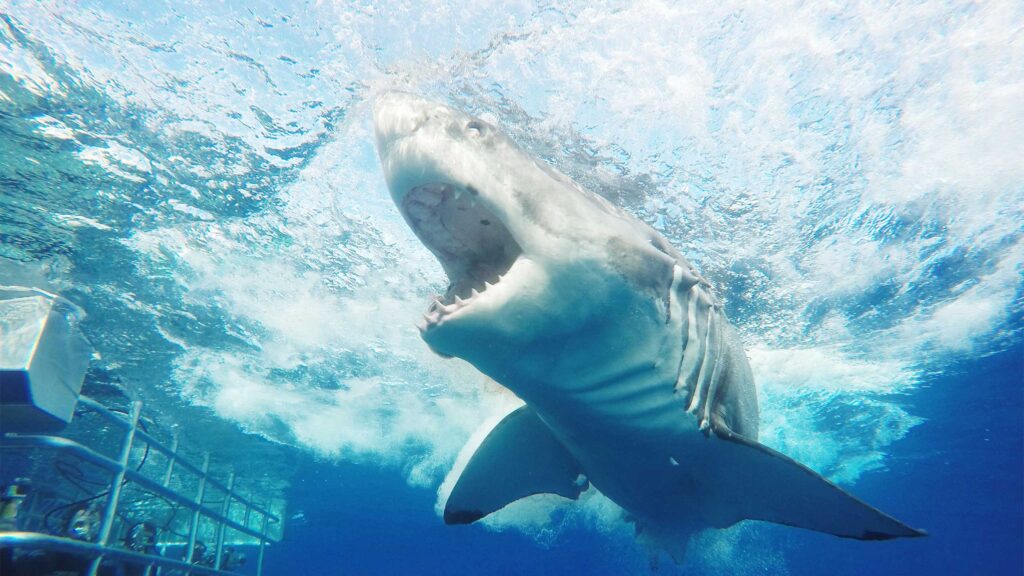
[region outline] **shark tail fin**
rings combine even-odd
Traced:
[[[445,503],[443,517],[446,524],[468,524],[502,508],[513,501],[535,494],[551,493],[574,499],[588,486],[576,461],[532,410],[524,406],[509,414],[491,430],[461,471],[453,470],[451,474],[458,474],[458,478]]]
[[[722,517],[714,519],[719,526],[727,526],[744,519],[755,519],[823,532],[842,537],[865,540],[883,540],[902,537],[917,537],[927,535],[925,531],[913,528],[858,499],[807,467],[784,455],[756,442],[733,433],[723,427],[716,427],[714,441],[722,443],[719,457],[729,459],[730,469],[744,471],[724,479],[721,494],[729,494],[729,501],[714,507]]]

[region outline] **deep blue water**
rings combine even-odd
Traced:
[[[260,2],[0,2],[0,285],[38,286],[64,295],[87,313],[82,326],[96,351],[85,385],[87,393],[118,407],[143,399],[155,434],[179,430],[191,451],[209,451],[218,470],[234,469],[253,492],[285,517],[284,541],[267,554],[267,574],[650,574],[652,564],[617,511],[597,495],[570,507],[534,501],[505,512],[486,526],[445,527],[435,510],[438,488],[472,431],[509,402],[507,396],[471,368],[430,354],[413,325],[432,295],[446,289],[444,275],[392,206],[374,149],[370,109],[376,95],[391,88],[414,92],[483,116],[545,161],[658,229],[710,279],[747,346],[759,389],[762,441],[815,469],[885,511],[932,534],[923,540],[856,543],[793,529],[751,524],[698,537],[681,569],[662,556],[658,574],[1024,574],[1024,172],[1024,5],[1018,2],[773,3],[535,2]]]

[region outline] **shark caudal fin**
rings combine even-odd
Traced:
[[[716,524],[727,526],[744,519],[760,520],[818,531],[842,537],[865,540],[883,540],[895,538],[926,536],[926,532],[911,527],[867,504],[843,490],[812,470],[788,457],[756,442],[719,428],[710,440],[721,443],[715,457],[723,459],[718,465],[737,472],[715,480],[718,503],[711,512]]]
[[[533,411],[524,406],[509,414],[494,427],[460,473],[444,507],[444,521],[448,524],[465,524],[473,522],[517,500],[534,494],[551,493],[574,499],[588,486],[575,460]]]

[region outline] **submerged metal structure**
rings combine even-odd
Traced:
[[[158,575],[185,574],[228,575],[240,567],[244,549],[256,548],[255,574],[261,576],[266,546],[280,541],[281,519],[271,511],[271,503],[260,503],[240,491],[233,472],[216,479],[208,452],[195,458],[180,447],[177,433],[166,442],[150,432],[141,417],[143,403],[136,401],[122,412],[79,394],[91,350],[70,320],[63,316],[53,295],[0,292],[0,421],[0,484],[5,485],[0,504],[0,573],[11,576],[68,571],[95,576],[113,566],[117,574]],[[81,422],[80,430],[57,434],[73,422]]]
[[[91,355],[91,348],[78,329],[73,314],[69,314],[69,303],[52,294],[32,289],[0,289],[0,430],[47,432],[60,430],[70,421]]]

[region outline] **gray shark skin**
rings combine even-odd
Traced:
[[[442,356],[462,358],[526,402],[494,427],[466,464],[445,503],[444,520],[451,524],[470,523],[530,494],[551,493],[574,499],[591,484],[624,509],[644,534],[679,558],[691,531],[708,527],[724,528],[744,519],[764,520],[868,541],[925,534],[867,505],[804,466],[758,443],[758,411],[754,381],[743,349],[708,282],[657,232],[526,152],[493,125],[450,108],[401,92],[380,96],[373,111],[378,151],[391,197],[418,238],[437,257],[451,282],[446,294],[432,303],[419,326],[425,343]]]

